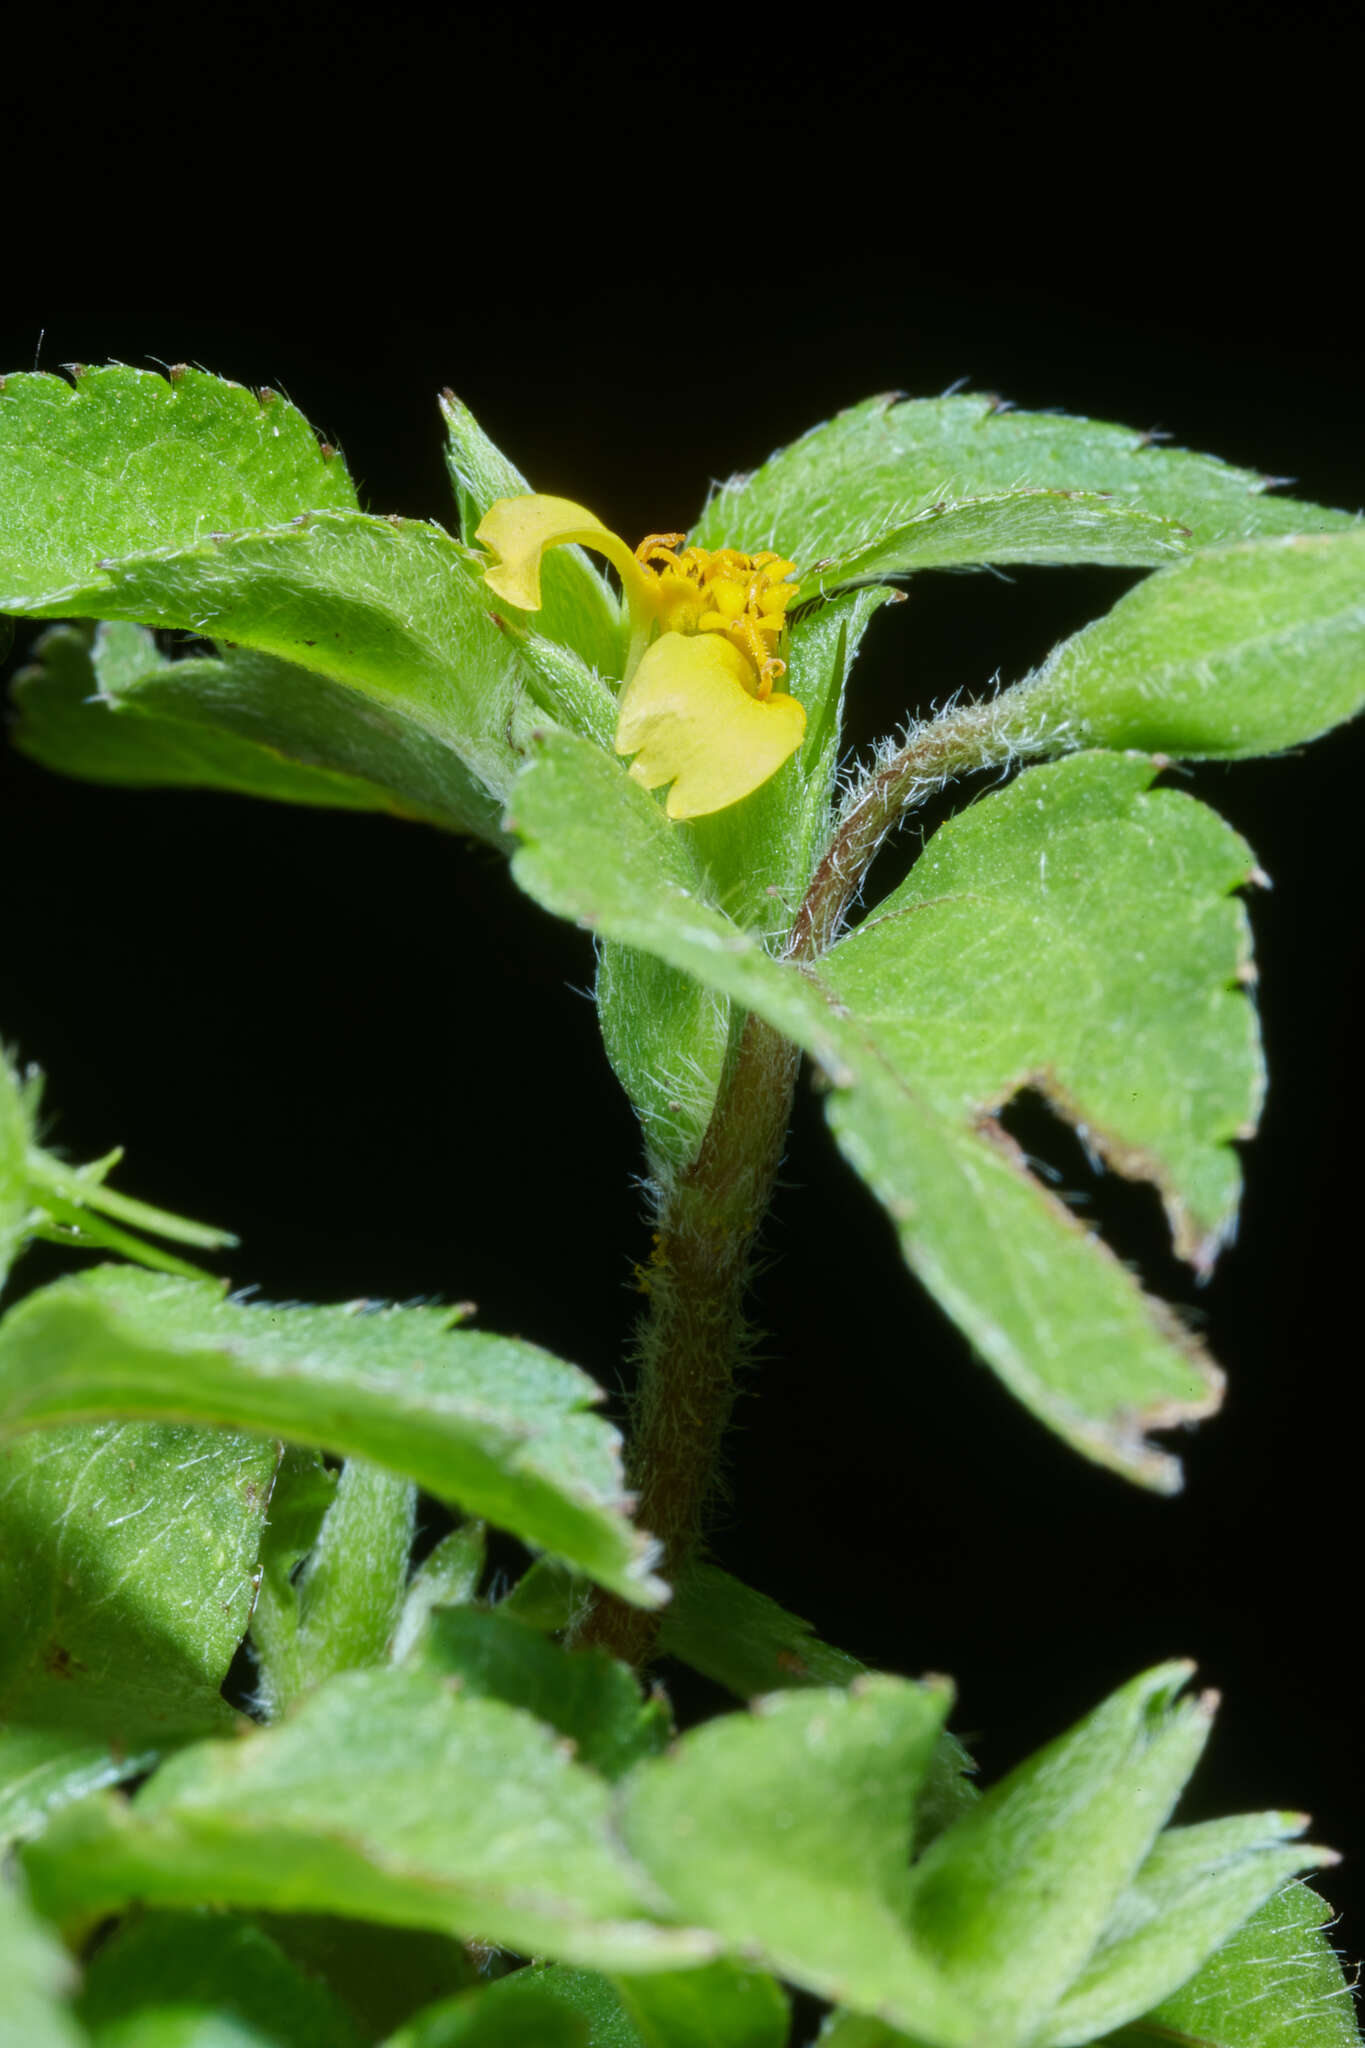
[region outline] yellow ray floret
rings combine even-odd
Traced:
[[[789,607],[798,594],[793,563],[770,551],[756,554],[685,547],[683,534],[651,534],[633,551],[584,507],[560,498],[530,494],[493,503],[475,536],[495,557],[483,573],[494,592],[523,610],[540,608],[540,561],[547,548],[579,543],[605,555],[619,573],[633,628],[614,748],[619,754],[637,756],[629,773],[648,789],[671,784],[666,812],[677,820],[726,808],[762,785],[800,746],[805,728],[805,711],[790,694],[775,687],[786,671],[781,655]]]

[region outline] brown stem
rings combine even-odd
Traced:
[[[637,1520],[661,1542],[663,1574],[673,1579],[696,1547],[734,1399],[734,1371],[746,1348],[744,1301],[754,1236],[765,1212],[783,1151],[799,1055],[797,1049],[756,1015],[746,1016],[738,1049],[695,1162],[680,1175],[665,1199],[649,1272],[650,1310],[641,1337],[641,1375],[628,1457],[628,1476],[637,1496]],[[598,1601],[580,1636],[637,1665],[649,1655],[659,1619],[608,1596]]]

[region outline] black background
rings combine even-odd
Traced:
[[[932,395],[962,377],[1022,404],[1114,417],[1297,481],[1301,495],[1356,508],[1365,498],[1353,271],[1358,269],[1352,31],[1330,8],[1299,26],[1255,8],[1100,29],[1062,14],[871,21],[709,14],[633,24],[566,15],[516,33],[391,15],[361,24],[236,13],[191,34],[171,17],[45,43],[26,72],[0,332],[3,367],[181,359],[286,392],[347,455],[372,509],[450,519],[434,394],[451,383],[540,488],[580,497],[623,533],[687,525],[708,487],[844,404],[893,386]],[[1029,1132],[1153,1280],[1196,1307],[1230,1379],[1225,1413],[1186,1440],[1187,1492],[1157,1501],[1078,1461],[1016,1408],[906,1276],[877,1207],[840,1164],[803,1092],[758,1305],[769,1338],[740,1409],[715,1555],[874,1664],[957,1675],[960,1727],[993,1775],[1149,1660],[1187,1653],[1226,1703],[1189,1812],[1301,1804],[1350,1859],[1324,1886],[1343,1905],[1360,1894],[1365,1807],[1354,1759],[1357,1695],[1359,818],[1365,735],[1356,730],[1282,761],[1200,770],[1186,780],[1248,835],[1276,887],[1253,902],[1272,1087],[1237,1243],[1201,1295],[1166,1256],[1148,1196],[1095,1184],[1057,1132]],[[635,1133],[595,1037],[589,941],[518,898],[496,858],[411,826],[185,794],[120,794],[64,783],[0,752],[1,1028],[49,1072],[56,1140],[84,1158],[126,1141],[124,1187],[240,1232],[230,1273],[278,1298],[472,1296],[486,1328],[520,1332],[580,1362],[617,1395],[642,1248]],[[1042,570],[925,580],[875,627],[855,681],[855,740],[954,690],[1014,677],[1126,587],[1117,573]]]

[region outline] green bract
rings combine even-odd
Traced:
[[[1001,1120],[1021,1091],[1041,1096],[1103,1167],[1156,1189],[1176,1253],[1204,1277],[1231,1235],[1264,1086],[1246,906],[1256,854],[1211,808],[1159,780],[1174,761],[1275,753],[1321,735],[1365,704],[1365,529],[1348,515],[1274,494],[1269,480],[1115,426],[966,398],[870,401],[822,425],[710,499],[670,567],[608,536],[634,612],[579,547],[554,545],[513,590],[477,535],[516,531],[530,486],[450,392],[442,400],[458,531],[363,510],[341,459],[285,400],[193,371],[112,368],[0,378],[0,612],[44,622],[15,678],[16,745],[43,767],[124,788],[184,787],[412,819],[504,851],[525,894],[594,935],[603,1046],[640,1120],[655,1230],[636,1350],[640,1387],[626,1463],[592,1380],[559,1357],[431,1306],[266,1307],[189,1264],[236,1241],[109,1185],[119,1154],[74,1166],[40,1142],[37,1077],[0,1058],[0,1286],[35,1239],[118,1259],[32,1288],[0,1315],[0,1851],[0,2048],[792,2048],[789,1984],[826,2003],[821,2048],[1343,2048],[1359,2039],[1319,1899],[1295,1879],[1330,1860],[1291,1812],[1174,1822],[1212,1718],[1179,1662],[1146,1671],[984,1793],[945,1722],[951,1686],[876,1674],[705,1555],[705,1506],[749,1331],[744,1296],[804,1053],[841,1152],[884,1205],[909,1264],[1008,1389],[1082,1455],[1161,1492],[1180,1484],[1179,1462],[1151,1433],[1211,1414],[1222,1376],[1189,1330],[1037,1175]],[[931,568],[1084,561],[1154,571],[1026,677],[910,726],[861,766],[845,759],[844,708],[859,648],[901,578]],[[616,754],[619,691],[673,633],[733,633],[742,611],[803,740],[742,799],[676,824]],[[898,888],[867,899],[877,848],[924,799],[983,768],[998,781],[938,826]],[[639,1675],[657,1652],[742,1702],[679,1735],[666,1691]],[[506,1536],[539,1555],[511,1584]],[[723,640],[743,713],[747,656]]]

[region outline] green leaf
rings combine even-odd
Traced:
[[[694,1560],[679,1576],[661,1622],[658,1647],[746,1700],[777,1690],[809,1686],[848,1685],[866,1674],[866,1667],[848,1654],[819,1640],[810,1624],[708,1562]],[[916,1801],[915,1838],[924,1844],[974,1802],[977,1793],[965,1774],[975,1768],[959,1741],[945,1730],[940,1738]]]
[[[78,372],[74,385],[46,372],[0,377],[0,610],[23,612],[55,588],[96,589],[104,558],[191,546],[210,532],[281,525],[305,511],[354,509],[358,501],[342,459],[320,446],[304,418],[287,400],[181,366],[170,377],[117,365]]]
[[[1260,1909],[1181,1990],[1136,2024],[1108,2038],[1113,2048],[1359,2048],[1361,2038],[1354,2016],[1351,1988],[1322,1930],[1329,1913],[1322,1900],[1303,1884],[1291,1884]]]
[[[6,1444],[0,1452],[0,1556],[24,1559],[24,1569],[0,1577],[0,1720],[9,1724],[19,1758],[27,1752],[47,1797],[67,1799],[79,1785],[145,1770],[158,1751],[236,1720],[218,1692],[246,1628],[254,1596],[257,1548],[278,1454],[275,1445],[235,1434],[176,1425],[107,1422],[94,1427],[60,1427]],[[61,1731],[87,1739],[65,1767],[57,1750],[24,1731]],[[18,1816],[21,1827],[34,1825],[32,1810]]]
[[[21,1890],[0,1874],[0,1984],[5,1992],[0,2004],[0,2048],[85,2048],[86,2038],[67,2008],[62,1997],[73,1985],[76,1971],[52,1934],[31,1913]]]
[[[465,1605],[475,1600],[486,1565],[486,1537],[483,1523],[472,1521],[463,1523],[443,1537],[416,1572],[407,1591],[390,1650],[395,1664],[420,1660],[434,1610]]]
[[[627,1785],[622,1824],[626,1842],[686,1918],[716,1930],[726,1944],[820,1995],[867,2007],[947,2048],[967,2048],[978,2039],[969,2001],[948,1985],[928,1953],[909,1938],[906,1923],[913,1804],[939,1736],[948,1694],[944,1688],[873,1676],[846,1690],[798,1690],[766,1697],[753,1714],[722,1716],[683,1738],[669,1757],[641,1765]]]
[[[584,1373],[532,1345],[451,1327],[459,1311],[422,1307],[366,1312],[361,1308],[274,1308],[228,1301],[215,1283],[186,1283],[105,1266],[33,1293],[0,1323],[0,1436],[57,1422],[114,1414],[150,1415],[249,1429],[369,1460],[553,1553],[637,1605],[657,1605],[664,1589],[649,1573],[650,1543],[625,1519],[617,1432],[588,1411],[600,1393]]]
[[[378,2041],[424,2007],[468,1989],[478,1982],[478,1972],[464,1945],[446,1933],[333,1916],[282,1912],[253,1915],[253,1922],[263,1928],[297,1967],[326,1983],[345,2008],[367,2043]]]
[[[480,1990],[472,1990],[418,2014],[383,2044],[383,2048],[528,2048],[532,2042],[535,2048],[636,2048],[631,2035],[594,2031],[590,2018],[571,2002],[553,1994],[543,1983],[551,1971],[520,1969]],[[602,1985],[605,1995],[612,1996],[604,1981],[586,1972],[564,1972]]]
[[[984,1022],[972,1015],[968,1038],[946,1019],[936,1066],[900,1071],[894,1035],[915,1033],[876,996],[872,1020],[836,1000],[836,980],[876,937],[877,918],[811,970],[778,961],[707,901],[685,843],[650,800],[597,751],[567,734],[543,734],[517,786],[508,821],[524,840],[512,866],[517,881],[550,910],[649,954],[764,1017],[818,1060],[835,1085],[827,1110],[844,1153],[892,1214],[909,1262],[1017,1396],[1086,1455],[1163,1491],[1179,1485],[1179,1462],[1147,1442],[1143,1430],[1192,1420],[1216,1407],[1220,1378],[1191,1336],[1034,1177],[990,1116],[1027,1072],[983,1102],[947,1086],[952,1062],[984,1030],[986,1049],[1009,1040],[1016,999],[1039,1025],[1038,1058],[1070,1042],[1079,1074],[1088,1040],[1115,1043],[1111,1000],[1121,1005],[1132,989],[1132,943],[1110,950],[1112,987],[1069,979],[1070,935],[1056,975],[1042,976],[1026,936],[1058,890],[1102,900],[1102,873],[1089,877],[1084,864],[1117,859],[1130,889],[1120,907],[1134,931],[1147,935],[1146,900],[1170,902],[1166,860],[1198,858],[1203,899],[1182,899],[1174,948],[1162,936],[1154,954],[1174,977],[1171,1026],[1162,1043],[1198,1060],[1186,1076],[1161,1074],[1155,1103],[1123,1104],[1123,1123],[1105,1142],[1129,1171],[1150,1169],[1124,1133],[1161,1143],[1169,1200],[1203,1253],[1226,1220],[1234,1174],[1222,1149],[1239,1102],[1254,1105],[1258,1073],[1248,1011],[1221,981],[1240,967],[1241,913],[1222,899],[1251,864],[1235,837],[1178,797],[1146,795],[1155,764],[1080,757],[1027,773],[944,830],[978,880],[991,881],[985,841],[999,819],[1003,860],[1013,860],[1014,980],[994,988]],[[946,963],[961,991],[977,951],[989,958],[996,905],[987,890],[967,958]],[[1040,799],[1049,833],[1029,875],[1023,849]],[[1222,1035],[1191,1050],[1190,1022],[1201,1006]],[[970,909],[953,904],[929,916],[964,919]],[[1199,948],[1216,941],[1222,958],[1205,962]],[[932,1005],[933,991],[916,985],[915,1004]]]
[[[932,1955],[948,1986],[972,2010],[993,2048],[1052,2038],[1041,2032],[1060,2000],[1084,1970],[1120,1899],[1135,1878],[1202,1751],[1212,1714],[1204,1702],[1177,1700],[1191,1667],[1173,1663],[1144,1674],[1116,1693],[1065,1735],[1029,1758],[930,1845],[910,1877],[907,1924],[922,1951]],[[844,1993],[844,2003],[868,2004]]]
[[[272,1696],[286,1702],[339,1671],[384,1663],[402,1611],[415,1523],[416,1489],[411,1481],[392,1476],[361,1459],[349,1458],[342,1469],[308,1559],[296,1581],[291,1577],[295,1622],[287,1651],[279,1644],[270,1659]]]
[[[1345,527],[1349,516],[1266,494],[1270,479],[1182,450],[1159,447],[1153,435],[1102,422],[1050,413],[1015,412],[987,395],[902,401],[896,396],[869,399],[811,430],[748,477],[736,477],[713,496],[690,537],[697,545],[776,549],[805,567],[826,556],[875,559],[877,574],[944,562],[1031,561],[1164,562],[1178,538],[1165,521],[1186,528],[1195,547],[1248,536]],[[1077,495],[1030,502],[1034,491]],[[1110,496],[1109,512],[1093,501],[1096,493]]]
[[[1233,894],[1257,873],[1251,849],[1212,810],[1178,792],[1150,789],[1157,770],[1149,759],[1093,753],[1029,770],[940,827],[903,883],[821,962],[820,975],[877,1040],[896,1072],[949,1116],[971,1126],[1031,1083],[1112,1169],[1159,1186],[1177,1250],[1206,1273],[1235,1220],[1241,1172],[1232,1141],[1251,1135],[1260,1106],[1264,1078],[1255,1016],[1244,989],[1251,976],[1251,938],[1245,907]]]
[[[1045,720],[1066,721],[1083,742],[1121,748],[1138,746],[1187,757],[1240,758],[1273,752],[1314,738],[1358,712],[1365,701],[1365,525],[1346,532],[1299,536],[1220,549],[1150,578],[1122,598],[1107,615],[1060,644],[1028,687],[1027,706]]]
[[[641,2048],[785,2048],[790,2020],[789,2004],[781,1988],[771,1977],[723,1958],[700,1969],[615,1979],[624,2009],[633,2020]]]
[[[535,616],[536,638],[565,645],[604,677],[621,678],[628,636],[620,605],[588,554],[578,546],[548,550],[541,564],[542,609]],[[457,500],[462,537],[468,546],[476,547],[475,530],[495,499],[525,494],[533,488],[482,430],[467,407],[449,389],[441,395],[440,406],[447,431],[445,459]]]
[[[16,674],[11,688],[18,715],[14,736],[18,748],[53,771],[118,785],[195,787],[307,805],[390,813],[498,840],[491,802],[453,751],[397,706],[380,706],[324,675],[248,650],[227,651],[219,658],[188,656],[171,662],[158,653],[152,634],[135,624],[111,623],[96,628],[92,649],[89,626],[52,627],[36,643],[33,662]]]
[[[29,1211],[28,1180],[26,1162],[30,1139],[30,1118],[17,1077],[0,1046],[0,1291],[5,1285],[8,1272],[24,1243]]]
[[[250,1625],[251,1642],[258,1669],[258,1701],[267,1719],[279,1718],[296,1689],[301,1602],[298,1581],[301,1567],[317,1542],[326,1515],[335,1498],[340,1470],[328,1466],[317,1451],[287,1445],[282,1450],[259,1552],[259,1582]]]
[[[477,2037],[458,2031],[476,2011],[490,2028],[494,2017],[507,2031],[488,2034],[489,2042],[522,2048],[532,2041],[540,2048],[544,2013],[573,2018],[583,2031],[571,2037],[587,2048],[786,2048],[789,2023],[788,2001],[773,1979],[721,1959],[696,1969],[609,1980],[595,1972],[556,1964],[518,1970],[482,1992],[422,2016],[385,2048],[453,2048]]]
[[[706,1959],[716,1945],[705,1933],[655,1925],[651,1888],[618,1847],[610,1823],[611,1789],[595,1774],[570,1759],[554,1733],[500,1701],[454,1690],[440,1678],[417,1672],[368,1671],[344,1673],[310,1694],[286,1722],[235,1741],[198,1744],[159,1771],[129,1805],[111,1793],[66,1810],[25,1853],[36,1902],[55,1918],[102,1913],[135,1898],[167,1906],[214,1902],[245,1908],[330,1913],[427,1928],[600,1967],[639,1970]]]
[[[299,1971],[272,1938],[249,1923],[221,1913],[155,1913],[125,1926],[97,1950],[77,2006],[95,2048],[361,2048],[361,2037],[324,1983]]]
[[[663,1747],[670,1733],[667,1708],[661,1699],[642,1700],[634,1673],[599,1649],[570,1651],[559,1647],[532,1628],[497,1611],[463,1606],[435,1610],[417,1668],[458,1678],[469,1690],[520,1707],[570,1740],[580,1761],[611,1780]]]
[[[65,1727],[17,1726],[0,1727],[0,1856],[14,1842],[42,1831],[51,1812],[144,1769],[149,1758],[131,1758],[112,1749],[108,1743]]]
[[[819,1640],[809,1623],[787,1612],[777,1603],[706,1561],[693,1561],[679,1576],[661,1620],[657,1646],[745,1700],[781,1689],[800,1685],[846,1686],[865,1674],[866,1668],[854,1657]]]
[[[1332,1852],[1290,1842],[1307,1826],[1303,1814],[1269,1813],[1167,1830],[1159,1837],[1127,1892],[1121,1896],[1089,1962],[1054,2010],[1040,2038],[1042,2048],[1082,2048],[1120,2024],[1142,2014],[1184,1985],[1289,1879],[1306,1868],[1338,1861]]]

